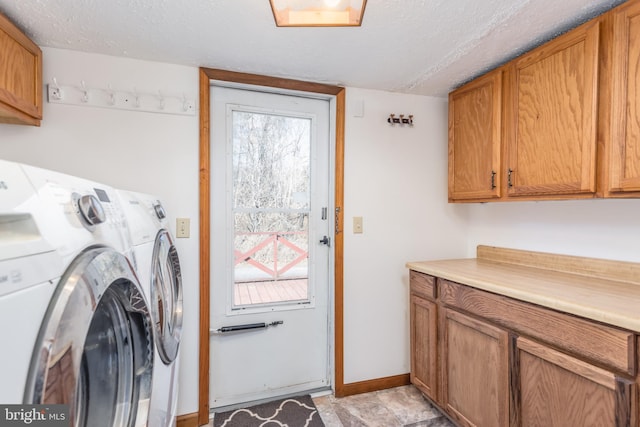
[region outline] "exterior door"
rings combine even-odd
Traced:
[[[212,134],[210,144],[212,162],[211,201],[211,263],[210,408],[215,408],[330,386],[329,293],[332,217],[330,203],[330,133],[329,100],[214,86],[211,90],[211,112]]]

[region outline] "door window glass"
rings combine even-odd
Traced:
[[[308,271],[310,192],[311,119],[307,117],[295,117],[246,111],[232,111],[232,198],[234,235],[233,248],[233,307],[241,306],[305,301],[309,300]]]

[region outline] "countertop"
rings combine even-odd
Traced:
[[[640,333],[640,264],[508,249],[478,246],[478,258],[412,262],[406,263],[409,269],[505,296],[612,325]]]

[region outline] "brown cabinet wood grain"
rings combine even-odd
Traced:
[[[584,362],[540,344],[523,338],[518,338],[517,343],[516,367],[517,371],[513,373],[517,378],[519,397],[519,418],[522,426],[531,427],[582,427],[587,426],[612,427],[631,426],[633,382],[627,379],[619,378],[610,372]]]
[[[462,426],[493,427],[507,427],[509,423],[509,399],[508,332],[450,309],[442,309],[443,341],[441,347],[442,355],[443,385],[443,406],[452,417]]]
[[[488,427],[504,426],[515,427],[640,427],[640,376],[638,371],[640,336],[634,332],[504,296],[412,270],[410,276],[411,380],[422,392],[461,426]]]
[[[596,193],[596,170],[598,79],[600,23],[597,19],[567,33],[522,56],[510,64],[510,99],[506,104],[508,121],[507,162],[508,196],[558,195]]]
[[[432,276],[428,275],[418,272],[412,270],[410,273],[410,287],[411,293],[431,300],[435,300],[436,296],[436,279]]]
[[[449,96],[449,176],[448,189],[450,202],[471,202],[570,199],[604,197],[640,198],[640,63],[640,0],[630,0],[608,12],[536,48],[451,92]]]
[[[449,96],[449,152],[448,156],[449,166],[449,201],[488,199],[501,197],[501,184],[502,110],[502,70],[495,70],[452,92]]]
[[[537,339],[551,346],[555,346],[616,371],[632,375],[636,374],[636,364],[634,336],[632,332],[588,320],[503,296],[480,290],[446,280],[438,279],[440,299],[441,303],[478,316],[513,332]]]
[[[39,126],[42,115],[42,53],[39,47],[28,38],[4,16],[0,13],[0,123],[23,124]]]
[[[411,345],[411,382],[426,395],[432,399],[437,401],[437,311],[436,304],[421,297],[415,294],[411,294],[410,301],[410,323]]]
[[[631,192],[640,192],[640,35],[640,1],[631,1],[613,11],[613,39],[612,70],[611,119],[612,133],[610,154],[609,187],[610,192],[623,194]]]

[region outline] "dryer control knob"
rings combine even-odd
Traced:
[[[158,219],[162,220],[166,218],[166,212],[160,202],[157,202],[159,203],[153,205],[156,215],[158,218]]]
[[[78,198],[78,207],[81,215],[81,220],[83,220],[83,225],[91,230],[97,225],[106,221],[106,215],[103,207],[97,197],[90,195],[85,195]]]

